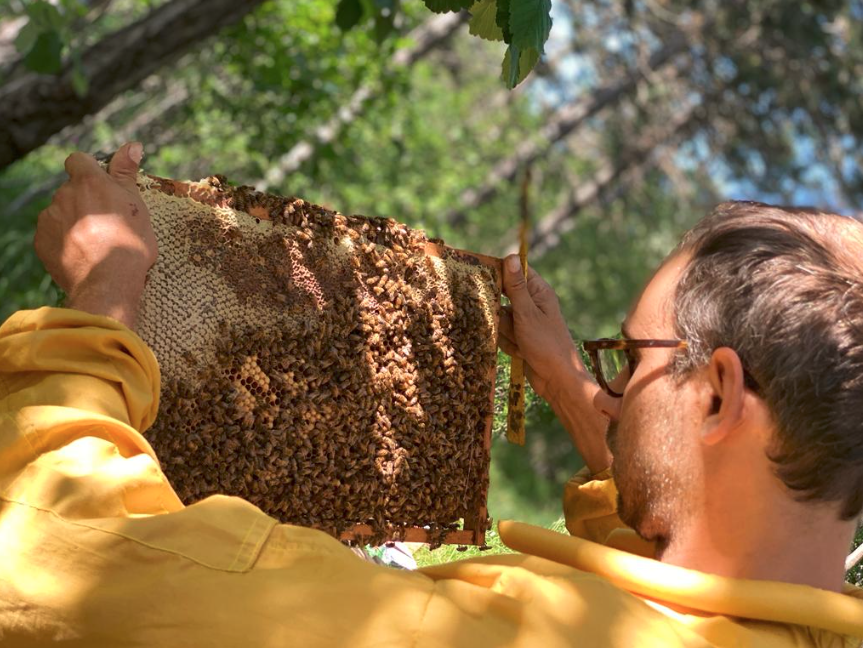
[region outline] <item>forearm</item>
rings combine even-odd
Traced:
[[[606,441],[606,432],[610,421],[593,407],[593,400],[599,388],[591,379],[578,358],[572,360],[555,378],[556,389],[549,395],[547,400],[568,433],[592,474],[597,474],[608,468],[611,463],[611,456]]]

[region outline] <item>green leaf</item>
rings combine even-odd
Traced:
[[[381,13],[376,13],[374,21],[374,35],[377,43],[381,43],[393,32],[394,28],[395,13],[392,12],[385,16]]]
[[[31,23],[45,30],[51,29],[58,30],[64,26],[64,21],[62,16],[55,6],[43,0],[38,0],[25,6],[25,12],[30,19]]]
[[[512,89],[518,85],[518,77],[520,58],[520,49],[510,44],[506,51],[503,63],[502,75],[509,89]]]
[[[89,81],[82,69],[75,67],[72,71],[71,79],[73,88],[78,97],[84,97],[87,93],[89,85]]]
[[[79,97],[84,97],[87,93],[89,85],[89,81],[82,63],[80,53],[75,51],[72,56],[73,64],[71,74],[71,80],[73,88],[78,96]]]
[[[544,45],[549,35],[552,24],[550,13],[551,9],[551,0],[513,0],[510,5],[509,27],[512,33],[512,44],[523,50],[534,48],[541,54],[544,50]]]
[[[42,30],[36,23],[30,20],[23,26],[15,40],[15,47],[19,54],[25,55],[31,51]]]
[[[497,0],[480,0],[471,7],[470,11],[472,17],[469,23],[469,33],[485,40],[498,41],[504,41],[503,32],[496,22],[497,8]]]
[[[502,70],[502,78],[509,89],[513,89],[525,79],[539,60],[540,56],[539,51],[534,48],[528,48],[523,51],[513,44],[508,47],[503,61]],[[517,67],[511,64],[514,58],[518,61]]]
[[[47,74],[56,74],[62,69],[62,60],[61,55],[63,45],[57,32],[52,30],[41,33],[30,51],[24,59],[25,65],[30,69],[38,73]]]
[[[377,43],[381,45],[394,31],[395,23],[395,19],[398,14],[399,4],[399,0],[374,0],[374,36]]]
[[[498,0],[497,3],[495,18],[497,26],[501,29],[502,35],[504,42],[508,44],[511,42],[512,34],[510,30],[510,0]]]
[[[473,0],[423,0],[425,4],[432,12],[439,13],[455,12],[470,8],[473,3]]]
[[[360,0],[340,0],[336,13],[335,21],[338,27],[343,31],[349,31],[359,23],[364,14],[364,9]]]

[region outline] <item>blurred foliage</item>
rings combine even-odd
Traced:
[[[425,546],[418,549],[413,555],[419,568],[432,566],[481,556],[515,553],[502,542],[496,524],[487,534],[487,541],[486,548],[482,549],[472,546],[443,545],[431,551]],[[541,525],[548,529],[560,533],[567,533],[564,519],[560,518],[553,522]]]
[[[861,561],[847,573],[846,579],[848,582],[863,588],[863,561]],[[863,528],[859,529],[852,547],[855,549],[863,543]]]
[[[459,247],[499,255],[515,246],[519,179],[493,179],[493,190],[457,224],[448,215],[504,161],[518,169],[526,149],[535,147],[532,210],[536,224],[558,211],[553,242],[530,262],[555,289],[575,337],[615,335],[634,296],[683,231],[719,199],[748,197],[853,210],[863,198],[859,134],[863,131],[861,35],[863,12],[860,1],[649,2],[513,0],[401,0],[272,0],[108,106],[0,173],[0,200],[5,207],[0,244],[0,320],[21,308],[57,303],[59,296],[30,247],[37,215],[63,180],[62,161],[71,150],[110,151],[129,138],[145,142],[145,171],[171,178],[198,178],[215,173],[353,213],[394,217]],[[491,515],[548,525],[559,519],[562,485],[582,463],[547,405],[528,392],[527,447],[508,446],[502,436],[502,402],[496,412],[489,507]],[[10,0],[0,10],[0,19],[24,15],[28,21],[16,39],[18,58],[0,60],[0,80],[6,83],[36,68],[48,72],[106,34],[146,14],[159,0],[68,0],[29,2]],[[580,127],[548,141],[542,133],[566,110],[599,100],[682,33],[689,39],[678,55],[584,119]],[[397,56],[415,43],[407,35],[434,19],[429,10],[469,8],[470,24],[411,65],[396,65]],[[499,81],[502,41],[509,61],[515,46],[521,59],[547,52],[524,82],[509,93]],[[276,183],[264,180],[288,152],[305,145],[313,152]],[[596,182],[610,168],[613,180],[594,196],[560,212],[569,197]],[[672,134],[656,134],[687,109],[694,116]],[[340,123],[337,119],[360,93],[369,98]],[[334,119],[335,136],[320,144],[316,132]],[[523,78],[521,64],[505,74],[510,85]],[[508,362],[502,357],[500,386],[505,386]],[[645,143],[646,154],[634,157],[631,146]]]
[[[333,28],[334,7],[327,1],[271,2],[160,77],[149,81],[146,88],[119,100],[107,119],[99,119],[46,145],[0,175],[0,198],[8,206],[42,183],[60,182],[63,157],[74,148],[108,151],[119,143],[118,133],[132,121],[141,125],[130,134],[146,142],[145,170],[168,177],[195,178],[219,171],[238,183],[264,177],[270,164],[333,114],[363,84],[378,84],[373,107],[275,189],[352,213],[391,216],[445,238],[450,245],[499,254],[517,217],[515,190],[505,190],[458,229],[443,220],[456,195],[482,182],[490,167],[541,126],[543,115],[527,95],[501,102],[501,111],[476,110],[484,100],[504,91],[489,70],[495,66],[495,45],[455,38],[442,52],[452,56],[452,70],[442,73],[440,60],[424,61],[408,70],[388,68],[387,55],[411,44],[400,36],[381,46],[370,32],[358,28],[345,34]],[[559,289],[564,308],[586,335],[613,330],[632,294],[662,254],[661,243],[651,256],[633,252],[652,223],[633,223],[622,217],[623,204],[608,205],[617,216],[607,221],[605,209],[592,210],[559,249],[536,265]],[[567,435],[546,404],[528,392],[528,447],[509,446],[501,436],[502,402],[498,403],[491,478],[490,515],[547,524],[559,518],[562,485],[582,464]],[[0,319],[20,308],[56,303],[58,295],[30,248],[35,216],[50,200],[49,190],[7,216],[0,266]],[[561,171],[549,171],[537,181],[534,210],[539,214],[551,208],[566,181]],[[604,268],[605,281],[621,280],[617,295],[585,309],[584,305],[606,290],[593,285],[597,258]],[[423,7],[404,7],[402,35],[426,18]],[[589,165],[558,150],[549,155],[579,173],[588,173]],[[153,110],[181,89],[186,99],[160,114]],[[671,242],[681,226],[675,224],[662,241]],[[508,372],[508,360],[502,355],[501,372]],[[560,264],[565,259],[584,259],[573,265]],[[611,266],[627,267],[623,277]]]
[[[524,80],[539,60],[552,27],[551,0],[446,0],[423,0],[424,4],[436,14],[469,10],[472,15],[470,33],[483,39],[491,41],[503,41],[508,45],[504,57],[501,76],[508,88],[512,89]],[[336,12],[335,23],[343,31],[348,31],[365,22],[373,21],[375,38],[381,43],[394,30],[395,20],[399,7],[399,0],[340,0]]]

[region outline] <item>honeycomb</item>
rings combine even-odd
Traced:
[[[186,183],[140,174],[139,187],[153,219],[160,259],[150,272],[137,327],[160,361],[163,377],[159,416],[147,435],[179,497],[188,504],[214,494],[240,495],[282,522],[318,528],[343,539],[375,543],[395,539],[482,544],[488,523],[486,508],[500,290],[500,260],[451,249],[392,219],[346,216],[296,198],[284,198],[228,185],[221,176]]]

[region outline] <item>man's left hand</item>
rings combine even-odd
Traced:
[[[50,206],[40,213],[34,243],[37,254],[54,280],[68,294],[67,307],[112,317],[133,328],[147,274],[157,257],[157,245],[149,214],[139,194],[136,179],[143,151],[141,143],[126,143],[115,153],[106,172],[93,157],[79,152],[71,154],[64,164],[70,180],[58,189]]]

